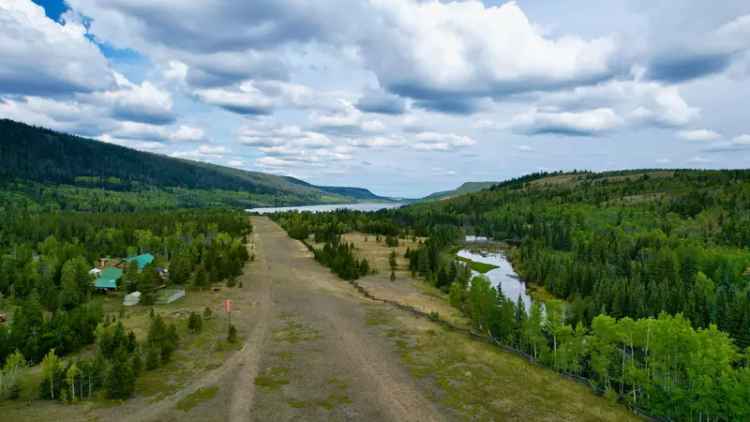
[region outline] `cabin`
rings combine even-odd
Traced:
[[[94,283],[95,289],[106,291],[112,290],[116,290],[118,286],[118,283],[123,274],[123,270],[118,268],[112,267],[107,267],[102,270],[99,274]]]
[[[136,262],[139,271],[142,271],[147,265],[151,264],[154,260],[154,256],[150,253],[140,254],[142,255],[132,256],[124,259],[125,264],[128,265],[132,262]]]

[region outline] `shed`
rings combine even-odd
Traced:
[[[129,257],[124,260],[128,263],[135,261],[137,265],[139,270],[142,270],[148,265],[154,261],[154,256],[149,253]]]
[[[125,295],[123,302],[123,305],[128,306],[133,306],[139,303],[141,298],[141,294],[138,290],[129,294]]]
[[[117,288],[117,283],[124,273],[121,269],[112,267],[108,267],[103,269],[95,281],[94,285],[98,289],[108,290]]]

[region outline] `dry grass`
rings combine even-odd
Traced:
[[[346,241],[355,244],[355,252],[358,257],[365,257],[377,273],[357,280],[361,285],[377,298],[393,301],[416,308],[426,313],[436,312],[443,318],[457,325],[467,326],[469,321],[456,309],[450,306],[447,294],[423,281],[413,278],[408,269],[408,261],[404,256],[407,249],[416,249],[424,239],[399,239],[399,247],[391,248],[386,245],[383,238],[380,242],[376,242],[375,236],[358,233],[348,233],[342,236]],[[390,281],[389,255],[395,248],[397,255],[396,281]]]
[[[385,336],[391,339],[403,362],[415,377],[431,391],[432,398],[447,408],[457,420],[517,420],[558,421],[629,421],[638,419],[624,408],[592,393],[589,387],[564,378],[553,371],[536,366],[522,358],[485,343],[473,340],[462,334],[447,330],[423,320],[418,320],[408,316],[397,317],[380,307],[372,307],[368,312],[368,323]]]

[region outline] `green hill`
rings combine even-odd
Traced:
[[[497,184],[499,182],[466,182],[457,188],[452,190],[442,191],[433,193],[423,198],[422,201],[427,201],[442,200],[465,194],[477,192],[491,187]]]
[[[32,203],[56,203],[62,207],[97,208],[95,204],[102,205],[101,196],[108,192],[120,201],[105,201],[108,209],[112,202],[119,203],[118,208],[139,205],[132,204],[137,197],[154,202],[153,206],[225,206],[242,207],[356,202],[361,201],[388,201],[365,189],[349,187],[316,186],[295,178],[241,170],[211,164],[180,159],[140,151],[44,129],[9,120],[0,120],[0,180],[6,195],[13,193]],[[90,204],[80,206],[73,204],[76,199]]]

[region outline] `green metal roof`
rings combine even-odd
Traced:
[[[135,260],[137,264],[140,271],[141,270],[154,261],[154,256],[149,253],[145,253],[147,254],[143,254],[126,258],[125,261],[130,262]]]
[[[120,279],[124,272],[120,269],[112,267],[108,267],[101,271],[99,276],[94,283],[96,288],[101,288],[116,289],[118,280]]]

